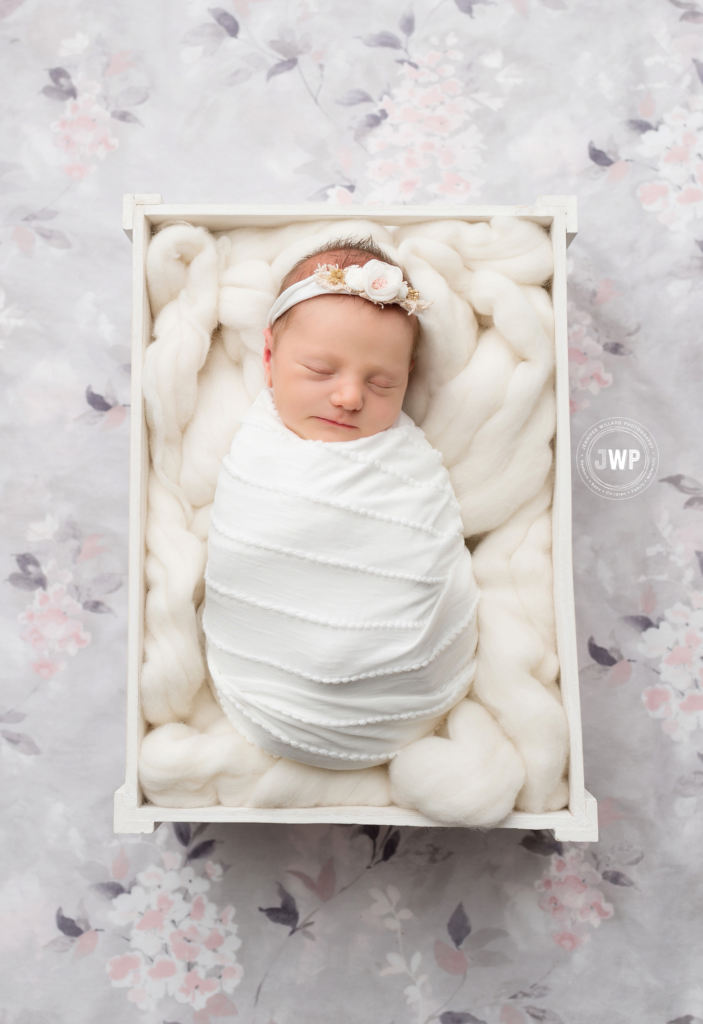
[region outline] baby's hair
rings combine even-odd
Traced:
[[[335,239],[322,245],[297,261],[282,280],[278,295],[291,285],[311,276],[319,263],[335,265],[344,268],[354,265],[364,265],[374,259],[382,261],[399,268],[403,273],[403,279],[412,287],[404,268],[390,257],[370,236],[363,238],[351,236]],[[275,343],[296,309],[294,305],[276,320],[272,328]],[[411,359],[415,360],[420,340],[421,328],[418,316],[412,315],[413,339]],[[390,304],[383,308],[407,315],[400,307]],[[363,302],[369,301],[354,295],[348,298]]]

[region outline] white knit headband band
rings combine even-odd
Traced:
[[[374,259],[362,266],[355,265],[344,268],[328,264],[319,264],[313,275],[289,286],[275,301],[269,313],[267,323],[270,328],[276,320],[294,305],[309,298],[327,294],[347,294],[360,296],[378,305],[397,304],[411,315],[426,310],[432,303],[420,299],[419,292],[411,287],[403,279],[403,272],[399,267]]]

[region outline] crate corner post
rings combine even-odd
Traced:
[[[132,237],[135,205],[159,205],[163,202],[160,194],[135,194],[129,193],[123,195],[122,204],[122,227],[129,240],[132,241]]]

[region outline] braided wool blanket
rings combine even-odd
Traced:
[[[140,750],[140,782],[148,799],[169,806],[241,806],[398,805],[417,809],[439,822],[493,826],[514,808],[538,813],[566,806],[567,725],[559,694],[551,558],[552,439],[555,427],[553,313],[545,285],[553,271],[550,239],[538,224],[498,216],[483,224],[444,220],[390,229],[371,221],[322,220],[269,229],[240,228],[217,235],[188,224],[167,225],[152,238],[147,256],[147,278],[155,332],[144,363],[144,390],[151,456],[148,490],[145,635],[141,690],[142,709],[150,726]],[[442,457],[456,495],[481,597],[477,610],[478,643],[473,684],[433,734],[408,741],[389,765],[333,770],[273,756],[249,741],[224,714],[211,689],[201,622],[208,533],[218,474],[245,415],[263,387],[261,330],[283,276],[299,258],[328,240],[346,235],[370,236],[405,268],[414,284],[433,305],[423,316],[423,341],[403,408]],[[407,573],[420,574],[409,554]]]
[[[468,691],[475,671],[477,589],[463,536],[460,510],[440,456],[404,412],[394,426],[378,434],[344,442],[305,441],[283,425],[268,389],[264,389],[245,416],[220,473],[211,516],[203,625],[208,644],[207,659],[220,703],[236,730],[269,753],[324,768],[339,769],[384,764],[411,742],[431,732]]]

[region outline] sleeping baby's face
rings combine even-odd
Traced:
[[[264,368],[267,384],[273,391],[274,403],[285,426],[302,438],[326,441],[347,441],[376,434],[392,426],[400,413],[409,378],[414,335],[412,319],[399,309],[379,308],[367,300],[344,295],[323,295],[297,303],[275,340],[271,328],[265,330]]]

